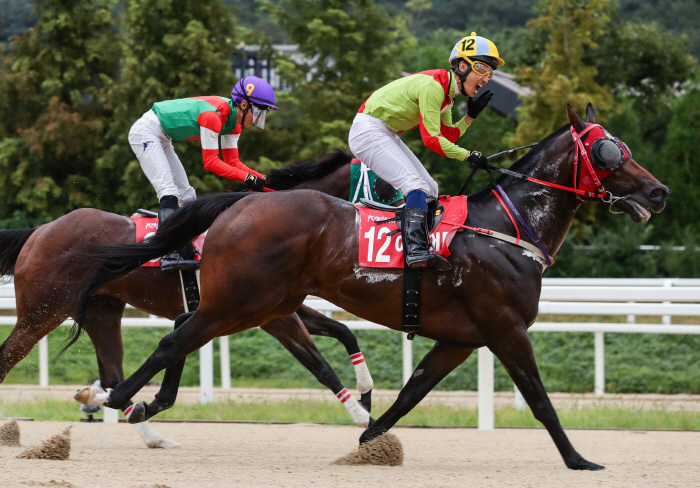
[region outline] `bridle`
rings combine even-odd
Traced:
[[[500,185],[494,185],[492,170],[523,180],[574,193],[579,201],[587,200],[600,201],[610,205],[611,213],[623,213],[613,211],[613,204],[628,197],[617,197],[605,190],[602,183],[607,177],[616,172],[631,158],[631,152],[626,144],[610,135],[600,124],[590,123],[579,134],[571,125],[571,134],[575,145],[573,187],[566,186],[541,180],[487,163],[483,168],[474,167],[457,196],[462,195],[478,168],[489,172],[490,181],[484,188],[490,188],[508,215],[517,232],[517,238],[513,238],[487,229],[475,228],[464,225],[460,226],[484,235],[498,238],[532,250],[530,246],[526,246],[520,242],[520,232],[514,214],[526,233],[542,253],[537,253],[548,265],[552,265],[554,261],[517,210]],[[534,146],[537,142],[529,145],[501,152],[488,157],[489,161],[518,150]]]

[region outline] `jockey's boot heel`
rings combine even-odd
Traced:
[[[433,260],[434,256],[430,251],[427,234],[427,212],[420,208],[405,208],[404,212],[403,239],[406,265],[411,268],[419,268],[428,264]]]
[[[161,271],[165,272],[183,270],[194,270],[199,269],[199,261],[194,260],[194,249],[193,244],[189,243],[180,250],[171,252],[161,258],[160,267]],[[159,206],[159,225],[163,223],[169,216],[177,210],[178,206],[178,199],[174,196],[165,196],[161,198]]]

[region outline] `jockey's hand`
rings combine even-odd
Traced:
[[[245,178],[244,182],[251,190],[255,191],[262,192],[266,185],[264,179],[256,176],[252,174],[250,174]]]
[[[472,151],[467,159],[469,165],[472,169],[474,168],[485,169],[487,168],[488,160],[485,156],[483,156],[481,152],[476,151]]]
[[[467,115],[472,119],[476,119],[478,116],[489,103],[493,96],[493,91],[488,90],[479,97],[477,98],[469,98],[467,105]]]

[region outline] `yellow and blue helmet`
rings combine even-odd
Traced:
[[[455,44],[450,55],[450,64],[454,66],[459,58],[466,59],[473,61],[480,61],[486,63],[494,69],[506,63],[499,57],[499,53],[497,48],[493,42],[472,32],[471,35],[463,38]]]

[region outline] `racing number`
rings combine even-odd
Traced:
[[[386,263],[390,262],[390,256],[384,254],[391,242],[391,236],[387,235],[391,232],[388,227],[381,227],[377,233],[377,240],[381,240],[384,236],[384,241],[378,251],[376,256],[374,256],[374,249],[375,233],[376,227],[373,226],[370,230],[365,233],[364,237],[369,240],[368,245],[368,249],[367,262],[371,262]]]
[[[464,39],[462,43],[462,51],[471,50],[473,49],[475,43],[475,39],[473,38],[469,38],[471,39]]]

